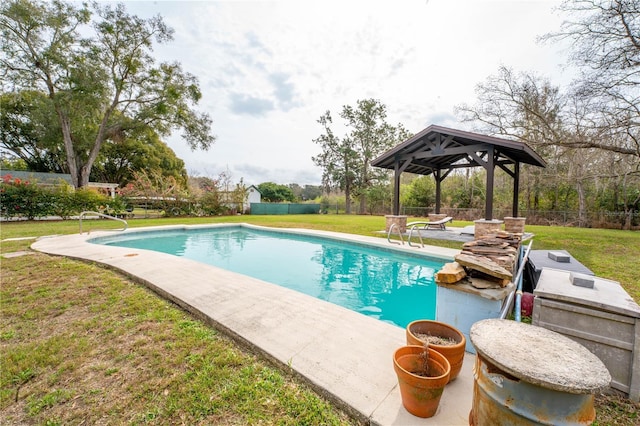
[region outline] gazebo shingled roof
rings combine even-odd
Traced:
[[[440,183],[456,168],[484,167],[487,172],[485,211],[485,220],[493,219],[493,190],[494,170],[497,165],[514,179],[513,212],[514,218],[518,213],[518,192],[520,163],[524,163],[546,168],[546,162],[532,149],[524,143],[435,125],[431,125],[404,142],[391,149],[371,162],[373,166],[394,170],[394,215],[399,215],[399,198],[400,176],[402,172],[426,175],[433,174],[436,181],[436,213],[440,213]]]

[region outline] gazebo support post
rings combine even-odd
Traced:
[[[485,220],[489,221],[493,219],[493,201],[494,179],[495,166],[494,155],[494,147],[490,146],[487,150],[486,171],[487,175],[486,180],[486,188],[485,211]]]
[[[497,164],[501,169],[513,179],[513,192],[512,215],[514,218],[518,217],[518,208],[519,186],[519,177],[520,161],[513,161],[514,167],[513,172],[507,167],[499,162]]]
[[[400,163],[396,161],[394,169],[394,192],[393,211],[393,215],[399,215],[400,199],[400,184],[401,170]]]
[[[433,171],[434,178],[436,182],[435,206],[435,213],[440,215],[441,205],[441,184],[444,179],[452,172],[453,168],[450,168],[443,173],[442,169],[437,169]]]
[[[441,171],[442,170],[438,169],[434,171],[434,177],[436,182],[435,203],[435,212],[436,214],[440,214],[441,202]]]
[[[516,161],[514,165],[513,186],[513,193],[512,216],[514,217],[518,217],[518,207],[519,185],[519,175],[520,163]]]
[[[396,158],[394,165],[394,194],[393,215],[399,215],[400,201],[400,185],[401,175],[404,170],[411,164],[411,159],[407,159],[401,164],[402,160]]]

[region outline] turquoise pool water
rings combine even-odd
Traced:
[[[95,239],[91,242],[109,245],[152,250],[180,256],[286,287],[372,317],[403,327],[415,319],[435,319],[436,309],[436,286],[433,274],[443,266],[444,261],[406,254],[380,248],[326,238],[305,236],[281,232],[256,230],[239,227],[225,227],[163,231],[139,232]]]

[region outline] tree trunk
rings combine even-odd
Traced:
[[[117,104],[119,97],[119,91],[117,91],[110,107],[106,112],[103,118],[94,142],[86,162],[80,169],[80,187],[84,187],[88,186],[90,173],[93,165],[96,160],[101,149],[101,147],[107,135],[107,124],[112,112]]]
[[[623,227],[623,230],[631,230],[632,218],[633,213],[633,209],[629,209],[625,207],[625,219]]]
[[[101,144],[96,142],[92,148],[89,160],[84,165],[75,151],[72,138],[69,120],[65,113],[56,105],[56,108],[61,126],[67,163],[73,186],[77,189],[87,187],[89,183],[89,177],[92,165],[97,157]]]
[[[78,189],[80,183],[78,165],[76,160],[76,156],[71,135],[70,123],[68,118],[56,103],[54,104],[60,123],[62,132],[67,164],[71,178],[73,187]]]
[[[93,145],[90,150],[87,160],[83,163],[82,159],[76,154],[71,133],[70,119],[54,98],[55,91],[52,84],[48,81],[49,95],[54,102],[54,107],[58,116],[62,131],[65,151],[68,166],[71,177],[72,183],[76,189],[88,186],[91,169],[96,160],[102,145],[107,135],[107,124],[112,113],[118,103],[120,91],[116,91],[113,101],[103,117]]]
[[[583,183],[581,179],[579,179],[576,185],[576,189],[578,193],[578,227],[586,227],[586,202],[584,190]]]
[[[85,165],[81,166],[79,176],[78,175],[79,184],[76,188],[83,188],[88,186],[89,182],[90,169],[89,165],[85,164]]]
[[[539,210],[539,204],[540,192],[539,187],[540,189],[539,177],[540,176],[536,175],[534,181],[534,210],[537,211]]]
[[[363,165],[362,176],[362,186],[360,190],[360,197],[359,214],[364,215],[366,208],[366,192],[369,187],[368,172],[368,162],[366,159]]]
[[[347,185],[345,187],[345,212],[346,214],[350,214],[351,212],[351,200],[350,187],[351,186]]]
[[[531,211],[531,188],[530,181],[528,178],[527,180],[525,192],[526,200],[526,205],[527,211]]]

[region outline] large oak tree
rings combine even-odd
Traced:
[[[194,107],[202,97],[196,77],[183,71],[178,63],[157,63],[151,54],[154,43],[164,43],[171,40],[173,31],[165,25],[160,16],[145,20],[127,13],[123,5],[101,7],[95,3],[91,7],[56,0],[49,2],[34,0],[11,0],[0,7],[0,31],[2,38],[0,61],[3,93],[30,89],[44,92],[52,101],[61,131],[67,168],[75,187],[82,187],[88,184],[92,167],[106,141],[122,139],[123,133],[148,127],[162,136],[169,135],[174,129],[182,129],[185,141],[193,149],[207,149],[215,140],[210,128],[211,120],[207,114],[197,112]]]
[[[22,92],[5,93],[0,95],[0,147],[8,156],[22,160],[29,171],[63,173],[67,170],[65,153],[62,135],[53,103],[44,93],[36,91],[20,91]],[[134,173],[143,171],[165,177],[172,177],[184,188],[187,184],[185,165],[151,128],[146,127],[139,129],[123,132],[119,135],[105,140],[98,156],[91,169],[90,179],[94,181],[116,183],[123,188],[134,179]]]
[[[0,148],[6,153],[23,161],[29,170],[36,172],[47,172],[62,173],[66,163],[60,128],[55,110],[52,106],[50,99],[42,92],[29,90],[18,92],[0,93]]]
[[[122,188],[134,180],[136,172],[144,171],[150,174],[155,174],[164,178],[172,177],[181,188],[187,188],[187,174],[184,161],[177,157],[172,149],[159,139],[157,134],[149,128],[142,131],[130,132],[121,140],[107,140],[92,169],[91,179],[96,181],[118,183]]]

